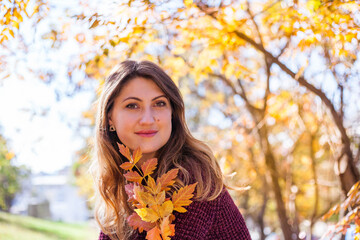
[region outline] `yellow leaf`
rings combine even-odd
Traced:
[[[154,179],[150,176],[148,176],[147,184],[148,185],[144,187],[150,192],[155,195],[159,193],[161,190],[161,186],[160,184],[156,184]]]
[[[14,34],[13,30],[9,29],[10,36],[11,35],[14,39]]]
[[[9,152],[7,154],[6,152],[5,158],[8,160],[12,160],[10,159],[14,158],[15,154],[13,152]]]
[[[13,21],[12,24],[12,26],[18,29],[19,31],[19,22],[15,21]]]
[[[172,213],[173,209],[173,205],[172,201],[168,200],[169,201],[165,201],[159,208],[159,213],[161,218],[167,217],[168,216]]]
[[[20,22],[24,21],[23,20],[23,16],[22,18],[21,13],[20,15],[16,8],[14,8],[13,13],[13,14],[19,21]]]
[[[165,199],[165,191],[162,191],[158,194],[157,194],[155,198],[156,204],[160,205],[164,203]]]
[[[184,0],[184,4],[186,7],[190,7],[193,3],[193,0]]]
[[[136,209],[134,210],[140,217],[143,221],[150,222],[155,222],[159,219],[159,215],[151,208],[139,208],[141,209]]]
[[[142,202],[146,205],[153,206],[151,205],[155,205],[158,203],[156,203],[154,198],[151,194],[147,192],[139,191],[138,194],[138,196]]]

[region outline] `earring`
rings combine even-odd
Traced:
[[[112,133],[113,132],[116,130],[114,126],[112,125],[110,125],[109,129]]]

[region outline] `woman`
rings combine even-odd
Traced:
[[[130,61],[125,61],[115,68],[106,80],[99,102],[96,126],[96,133],[95,148],[97,159],[93,168],[96,172],[97,200],[95,216],[101,228],[100,239],[145,239],[145,233],[140,234],[128,225],[126,218],[133,213],[133,209],[128,203],[124,185],[126,184],[123,171],[119,166],[126,160],[119,152],[117,143],[121,143],[133,150],[139,147],[144,155],[138,164],[150,158],[156,157],[158,161],[157,171],[151,176],[155,178],[174,168],[179,168],[179,174],[176,183],[178,187],[198,182],[193,202],[187,207],[187,213],[175,213],[175,235],[170,239],[250,239],[249,233],[239,211],[224,186],[222,173],[212,152],[204,143],[194,138],[188,129],[185,120],[184,103],[178,88],[167,74],[155,64],[147,61],[140,62]]]

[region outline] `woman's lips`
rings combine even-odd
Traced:
[[[155,132],[156,133],[144,134],[137,133],[137,135],[144,137],[151,137],[155,135],[157,133]]]
[[[138,135],[144,137],[151,137],[155,135],[156,135],[157,131],[152,131],[146,130],[148,131],[140,131],[135,133]]]

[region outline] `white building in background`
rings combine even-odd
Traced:
[[[56,221],[71,222],[83,222],[88,220],[90,216],[85,197],[79,195],[78,187],[71,183],[71,175],[70,168],[66,168],[62,170],[54,173],[53,174],[43,173],[32,175],[23,182],[23,191],[16,196],[10,209],[10,212],[17,214],[26,215],[48,219]]]

